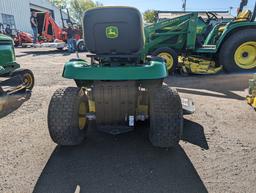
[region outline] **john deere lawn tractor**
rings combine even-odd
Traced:
[[[48,116],[48,126],[50,135],[53,141],[60,145],[76,145],[81,143],[85,137],[88,126],[93,121],[95,126],[98,130],[112,134],[118,134],[130,131],[134,129],[139,121],[150,121],[149,138],[153,145],[159,147],[169,147],[176,146],[179,142],[183,127],[183,109],[181,99],[176,91],[163,84],[163,80],[167,75],[166,65],[162,58],[150,58],[146,59],[140,55],[144,45],[144,37],[143,24],[140,12],[137,9],[128,7],[103,7],[101,8],[91,9],[84,14],[83,22],[84,30],[84,38],[88,49],[92,54],[88,55],[91,59],[91,64],[81,59],[74,59],[65,64],[62,77],[75,80],[77,87],[60,88],[54,94],[49,105]]]
[[[21,69],[19,64],[15,62],[14,44],[12,39],[10,37],[3,35],[0,34],[0,113],[8,108],[8,104],[10,100],[11,97],[16,95],[19,94],[19,95],[26,94],[31,91],[34,85],[34,78],[33,74],[30,70],[26,69]]]
[[[224,21],[216,16],[216,14],[210,12],[206,12],[208,18],[206,19],[199,16],[197,12],[192,12],[176,18],[170,19],[164,19],[154,24],[145,27],[146,43],[144,51],[151,54],[162,57],[166,60],[168,69],[171,73],[178,68],[182,73],[209,74],[213,74],[219,72],[223,67],[226,72],[252,71],[256,69],[256,24],[255,20],[256,12],[256,3],[253,12],[249,10],[243,10],[243,7],[247,4],[247,0],[241,2],[239,15],[230,22]]]

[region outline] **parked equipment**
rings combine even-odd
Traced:
[[[249,95],[246,97],[247,99],[248,104],[251,105],[256,111],[256,75],[255,73],[253,79],[250,79],[249,82]]]
[[[31,91],[34,85],[34,78],[33,74],[30,70],[26,69],[21,69],[19,64],[15,62],[14,44],[12,39],[10,37],[3,35],[0,34],[0,59],[1,57],[0,64],[0,113],[5,110],[8,106],[9,97],[13,95],[20,94],[26,94],[26,93]]]
[[[255,20],[256,12],[256,3],[253,12],[246,10],[241,10],[236,18],[230,22],[227,23],[219,20],[215,14],[208,12],[208,19],[206,20],[198,16],[198,13],[194,12],[183,16],[172,19],[166,19],[145,27],[146,45],[144,50],[145,54],[151,54],[162,57],[166,60],[168,69],[171,73],[178,68],[183,73],[208,74],[218,73],[223,67],[226,72],[233,72],[255,70],[256,68],[256,24]],[[244,4],[240,7],[243,8]]]
[[[17,47],[21,46],[22,47],[32,46],[33,44],[33,36],[30,34],[26,32],[19,31],[18,30],[16,34],[13,38],[14,42],[14,46]]]
[[[140,13],[136,8],[122,7],[102,7],[87,11],[84,15],[83,21],[85,40],[88,50],[92,53],[91,58],[91,64],[81,59],[74,59],[65,64],[62,77],[75,80],[77,87],[71,87],[58,89],[54,94],[49,105],[48,116],[48,124],[50,135],[53,141],[61,145],[75,145],[80,144],[85,137],[87,128],[95,121],[97,129],[101,131],[113,134],[118,134],[130,131],[134,129],[139,121],[150,121],[149,138],[154,146],[163,147],[169,147],[176,146],[179,142],[183,127],[183,111],[181,99],[176,90],[163,85],[163,80],[167,75],[167,71],[163,59],[159,58],[143,59],[140,54],[144,45],[144,36],[142,18]],[[188,99],[184,103],[185,107],[191,107]]]
[[[39,46],[48,47],[53,47],[58,49],[62,49],[66,46],[67,38],[67,32],[56,24],[56,23],[49,12],[38,12],[37,15],[38,28],[38,32],[40,36],[41,41],[41,45]],[[85,51],[85,47],[84,42],[81,38],[82,33],[78,30],[75,31],[77,32],[75,36],[76,40],[76,46],[79,52],[80,51]]]

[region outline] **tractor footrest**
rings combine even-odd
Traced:
[[[181,98],[182,106],[183,110],[183,114],[186,115],[193,114],[195,111],[195,105],[192,99],[185,98]]]
[[[97,125],[97,130],[99,130],[99,131],[114,135],[118,135],[120,134],[127,133],[134,130],[134,127],[132,127],[121,125]]]

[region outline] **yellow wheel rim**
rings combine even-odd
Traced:
[[[85,128],[87,121],[86,115],[87,111],[86,108],[86,104],[83,102],[81,102],[79,106],[79,129],[81,129],[81,130]]]
[[[256,42],[252,41],[251,42],[247,42],[239,46],[236,51],[234,57],[236,65],[243,69],[252,69],[256,67]]]
[[[32,75],[28,73],[26,73],[25,75],[24,73],[23,79],[23,83],[26,88],[29,89],[33,86],[33,80],[34,82]]]
[[[170,70],[173,68],[174,62],[173,56],[169,53],[165,52],[161,53],[159,53],[158,56],[165,59],[166,61],[167,70],[169,71]]]

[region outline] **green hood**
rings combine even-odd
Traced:
[[[0,76],[1,74],[10,73],[8,72],[14,69],[12,68],[17,68],[16,66],[14,48],[13,42],[12,38],[9,37],[5,35],[0,34]]]

